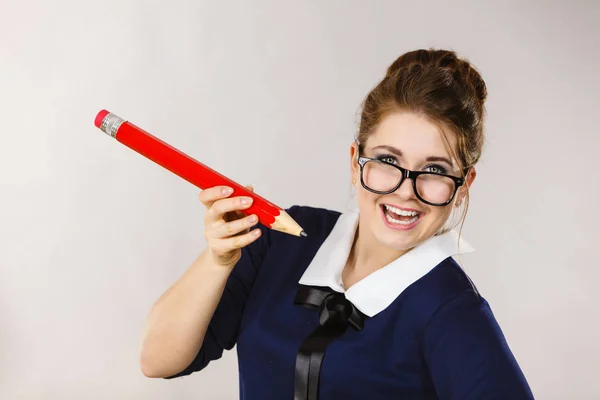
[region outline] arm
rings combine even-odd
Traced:
[[[163,378],[171,378],[190,374],[204,368],[210,361],[220,358],[224,349],[231,349],[235,343],[244,306],[268,245],[266,228],[261,226],[262,234],[259,240],[242,249],[242,256],[232,271],[225,269],[211,261],[206,250],[173,286],[161,296],[150,312],[144,337],[140,361],[143,373],[148,377]]]
[[[208,247],[179,279],[156,301],[148,316],[143,336],[140,360],[141,370],[147,377],[162,378],[184,375],[202,369],[211,361],[221,356],[223,349],[233,347],[244,305],[269,244],[270,236],[268,229],[261,225],[255,230],[261,234],[255,236],[250,229],[256,222],[242,215],[235,215],[231,210],[239,210],[250,205],[243,205],[238,197],[214,201],[215,198],[224,198],[216,188],[203,191],[200,197],[209,208],[206,219]]]
[[[424,334],[424,354],[435,388],[440,399],[476,399],[480,400],[503,399],[519,400],[524,399],[533,399],[533,395],[524,376],[507,343],[503,334],[486,301],[475,296],[474,292],[463,292],[440,307],[430,320]]]
[[[199,351],[205,336],[208,325],[223,291],[230,272],[210,261],[205,250],[189,268],[154,304],[148,316],[143,336],[142,349],[140,356],[140,363],[142,371],[146,376],[155,378],[168,376],[177,373],[190,364]]]

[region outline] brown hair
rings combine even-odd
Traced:
[[[487,94],[486,86],[481,76],[469,62],[458,57],[454,51],[429,49],[420,49],[403,54],[388,67],[386,75],[368,94],[363,102],[358,135],[356,139],[361,153],[369,136],[373,133],[385,117],[391,114],[404,111],[418,113],[425,116],[440,127],[445,126],[457,135],[458,152],[451,151],[460,164],[462,177],[466,177],[469,169],[477,163],[481,156],[484,139],[483,131],[484,105]],[[461,219],[463,223],[468,208],[469,194],[467,189],[465,210]]]

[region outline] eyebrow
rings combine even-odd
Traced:
[[[374,147],[373,146],[372,150],[385,150],[398,156],[398,157],[402,157],[403,155],[402,151],[400,149],[390,146],[385,145],[382,145]],[[426,158],[426,161],[437,162],[441,161],[446,163],[451,166],[454,167],[454,165],[451,161],[451,160],[446,157],[436,156],[430,156]]]

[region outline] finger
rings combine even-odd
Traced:
[[[226,218],[224,219],[228,222],[230,221],[234,221],[237,219],[243,218],[247,215],[240,211],[234,211],[234,212],[230,214],[233,215],[233,218]],[[250,191],[250,192],[254,193],[254,187],[251,185],[247,185],[244,187]]]
[[[215,201],[230,196],[233,192],[233,188],[224,185],[222,186],[215,186],[201,191],[199,195],[199,199],[205,206],[209,207]],[[247,185],[245,188],[249,190],[250,192],[254,192],[254,189],[252,185]]]
[[[208,239],[223,239],[234,236],[244,233],[258,223],[258,219],[256,215],[252,214],[243,218],[233,221],[222,224],[218,224],[208,231],[207,234]]]
[[[233,192],[233,188],[226,186],[213,186],[215,187],[208,188],[200,192],[199,199],[205,206],[210,207],[215,201],[229,197]]]
[[[224,218],[225,222],[229,222],[241,219],[246,217],[248,215],[240,211],[234,211],[229,213],[224,214]]]
[[[221,199],[214,202],[206,214],[205,222],[208,224],[221,223],[224,221],[224,215],[228,213],[244,210],[250,207],[253,200],[251,197],[241,196],[235,196],[237,197]]]
[[[261,236],[261,230],[258,228],[256,228],[247,233],[242,235],[229,237],[221,239],[213,239],[211,242],[211,250],[214,254],[219,255],[223,255],[234,250],[242,248],[250,244],[256,240]]]
[[[225,214],[225,218],[224,218],[226,222],[232,221],[246,217],[246,214],[241,212],[242,211],[234,211],[234,212],[227,214]],[[248,185],[244,187],[249,190],[251,192],[253,192],[253,188],[252,185]]]

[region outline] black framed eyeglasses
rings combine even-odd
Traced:
[[[449,204],[453,199],[459,187],[464,184],[464,179],[449,175],[426,171],[413,171],[385,161],[377,158],[358,157],[358,163],[360,167],[360,175],[361,185],[368,191],[378,194],[390,194],[397,190],[406,179],[411,179],[413,183],[413,190],[418,199],[426,204],[433,206],[444,206]]]

